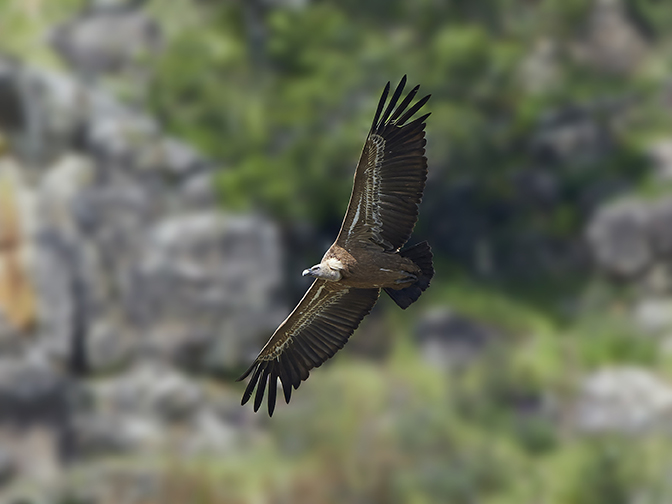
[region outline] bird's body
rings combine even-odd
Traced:
[[[336,244],[332,245],[324,256],[320,264],[330,264],[340,268],[342,278],[337,282],[343,286],[362,288],[374,288],[379,289],[386,288],[399,289],[407,287],[416,281],[421,269],[410,260],[400,255],[396,252],[386,251],[371,243],[365,243],[351,252]]]
[[[383,93],[355,173],[350,201],[338,237],[319,263],[302,273],[316,279],[292,313],[280,325],[250,367],[239,380],[253,374],[243,396],[243,405],[249,400],[256,386],[254,411],[261,406],[267,383],[269,415],[273,414],[276,402],[278,377],[282,384],[286,402],[290,400],[292,387],[296,389],[308,377],[310,369],[319,366],[343,346],[362,320],[372,309],[383,289],[403,310],[414,302],[428,286],[434,273],[431,250],[425,241],[401,251],[417,221],[418,209],[427,177],[427,163],[424,153],[425,140],[424,123],[429,114],[407,122],[428,101],[429,95],[408,108],[418,89],[418,85],[397,105],[406,81],[404,76],[383,112],[390,87],[389,82]]]

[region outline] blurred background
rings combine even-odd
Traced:
[[[672,3],[661,0],[368,0],[0,0],[0,502],[13,504],[304,503],[670,504],[672,499]],[[431,96],[427,129],[429,178],[412,244],[425,238],[432,244],[437,272],[430,289],[405,312],[384,296],[338,356],[310,374],[288,406],[280,403],[273,418],[239,405],[244,384],[234,382],[310,284],[299,272],[318,261],[336,235],[348,201],[353,172],[383,86],[404,76]]]

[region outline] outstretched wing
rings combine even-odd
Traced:
[[[277,329],[248,370],[237,381],[241,381],[253,372],[252,377],[243,395],[242,404],[246,403],[251,397],[256,385],[254,408],[255,413],[259,409],[268,382],[268,410],[271,417],[275,408],[278,377],[282,384],[286,402],[290,400],[292,386],[296,390],[302,381],[308,378],[310,369],[318,367],[342,348],[361,321],[371,310],[376,302],[380,293],[380,289],[360,289],[343,286],[317,278],[295,309]]]
[[[427,176],[427,161],[425,155],[425,121],[429,113],[407,123],[410,118],[426,103],[430,96],[426,96],[407,109],[420,87],[414,87],[397,107],[406,82],[404,75],[383,113],[390,87],[389,81],[383,92],[354,177],[353,188],[348,208],[336,243],[345,248],[354,241],[372,240],[386,250],[398,250],[409,238],[417,220],[419,204],[421,200]]]

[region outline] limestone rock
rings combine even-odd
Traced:
[[[282,271],[278,231],[272,224],[253,216],[227,216],[218,212],[202,211],[170,218],[158,223],[147,235],[134,286],[127,293],[126,305],[147,339],[148,345],[160,354],[190,367],[196,366],[213,369],[237,365],[249,357],[250,348],[257,346],[283,318],[284,308],[275,302],[275,293],[280,284]]]
[[[655,252],[660,256],[665,256],[669,257],[672,253],[672,198],[666,197],[652,203],[650,207],[649,223],[648,225],[652,246]]]
[[[636,323],[644,332],[651,334],[659,334],[664,331],[668,331],[672,330],[672,300],[658,297],[639,300],[635,307],[633,316]]]
[[[625,3],[621,0],[598,0],[592,3],[592,12],[584,29],[583,35],[574,45],[574,54],[577,59],[595,68],[614,74],[626,74],[635,70],[643,59],[647,48],[645,40],[627,13]]]
[[[628,200],[609,205],[599,209],[589,224],[587,234],[587,238],[597,264],[608,272],[622,278],[631,278],[643,272],[652,263],[654,256],[648,228],[648,207],[645,203],[635,200]]]
[[[158,24],[146,14],[138,10],[114,9],[100,9],[80,14],[79,17],[65,23],[57,28],[52,35],[52,45],[65,61],[75,70],[86,75],[93,75],[118,71],[157,52],[161,45],[161,35]]]
[[[672,180],[672,139],[665,139],[655,143],[648,148],[648,155],[653,164],[654,173],[658,180],[664,183]]]
[[[438,367],[444,367],[468,363],[482,353],[490,342],[496,335],[495,330],[477,321],[443,308],[431,311],[422,316],[416,325],[415,336],[423,356],[427,362]]]
[[[644,369],[633,367],[616,367],[598,370],[584,379],[574,411],[573,422],[578,429],[590,432],[612,432],[637,433],[665,425],[672,417],[672,387],[649,371]]]

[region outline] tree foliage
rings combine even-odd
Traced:
[[[542,231],[546,239],[560,239],[577,233],[595,201],[637,181],[644,166],[632,134],[615,133],[610,123],[620,103],[636,103],[661,81],[643,62],[616,76],[576,57],[578,47],[587,40],[596,3],[586,0],[526,2],[522,0],[383,2],[320,1],[306,2],[202,2],[196,6],[171,0],[174,11],[160,10],[164,19],[183,20],[173,32],[165,56],[158,64],[151,92],[151,105],[174,132],[191,140],[223,167],[218,181],[224,205],[235,209],[260,209],[282,220],[302,219],[330,232],[340,224],[350,190],[353,170],[383,85],[408,73],[409,81],[432,95],[428,128],[430,179],[419,233],[431,233],[440,252],[465,263],[472,262],[484,240],[506,257],[506,248],[521,248],[521,242]],[[539,132],[548,124],[560,123],[573,112],[594,122],[608,137],[603,151],[582,157],[580,151],[560,159],[538,147]],[[528,179],[541,176],[551,181],[550,203],[520,190]],[[650,2],[632,0],[625,5],[654,30],[653,9],[666,10]]]

